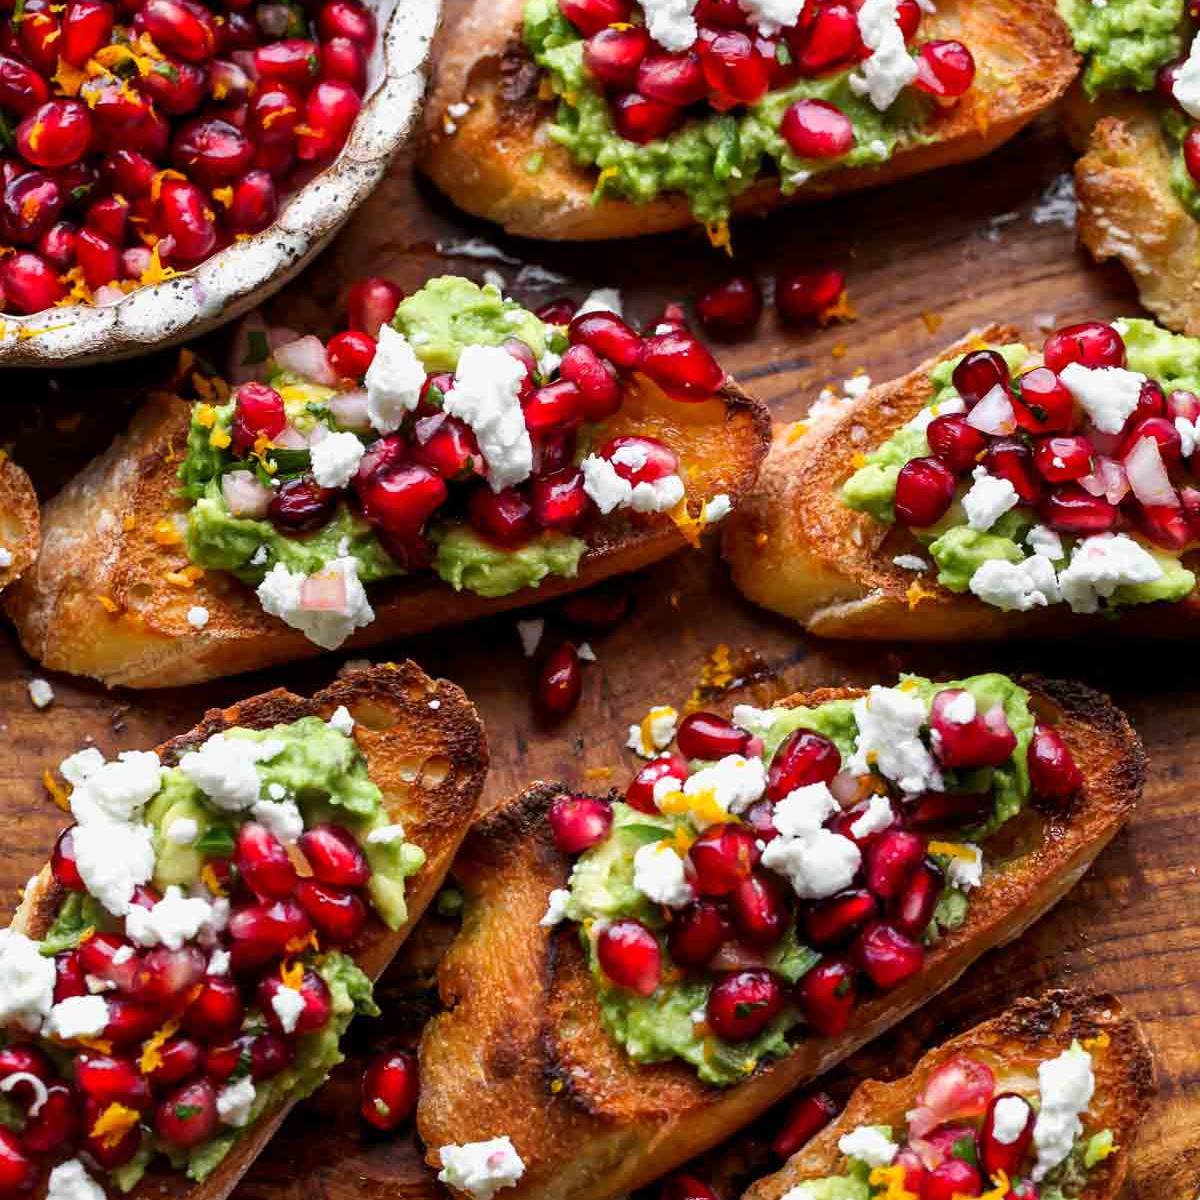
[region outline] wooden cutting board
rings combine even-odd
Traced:
[[[386,647],[375,658],[409,657],[466,687],[487,723],[494,762],[484,801],[490,806],[536,778],[581,779],[586,768],[612,768],[612,784],[623,786],[634,768],[624,733],[655,702],[683,705],[717,648],[724,646],[758,702],[796,689],[887,680],[903,669],[950,676],[989,668],[1077,677],[1110,693],[1130,713],[1148,747],[1152,771],[1140,811],[1068,899],[1017,943],[988,955],[957,987],[832,1077],[842,1093],[857,1076],[903,1073],[924,1046],[990,1015],[1017,996],[1064,985],[1115,991],[1146,1024],[1158,1059],[1161,1092],[1140,1144],[1128,1197],[1192,1200],[1200,1188],[1200,888],[1195,849],[1200,789],[1200,684],[1175,677],[1188,671],[1189,651],[1112,637],[1101,643],[940,649],[822,644],[741,600],[712,548],[680,555],[625,582],[635,608],[626,623],[592,642],[599,661],[586,668],[584,702],[562,726],[547,729],[530,715],[531,664],[523,658],[512,616]],[[1056,202],[1071,156],[1049,120],[986,161],[735,228],[738,263],[767,283],[779,266],[839,265],[846,270],[857,321],[828,328],[785,328],[768,311],[755,338],[724,349],[723,362],[783,420],[801,417],[822,387],[865,369],[877,381],[900,373],[974,326],[1008,320],[1036,339],[1054,323],[1137,311],[1133,291],[1120,271],[1097,269],[1084,257]],[[533,304],[600,285],[620,287],[636,321],[648,321],[667,300],[689,298],[730,271],[728,259],[691,234],[624,244],[556,247],[504,238],[483,224],[462,219],[402,162],[327,254],[268,307],[270,320],[328,335],[341,319],[345,286],[361,275],[380,273],[413,290],[432,274],[500,272],[513,296]],[[280,685],[307,693],[330,680],[340,657],[196,688],[137,694],[51,675],[57,699],[45,712],[31,706],[26,684],[38,671],[0,627],[0,726],[7,752],[0,759],[0,908],[7,913],[65,821],[41,788],[42,771],[88,743],[108,752],[148,746],[192,725],[204,710]],[[424,1168],[411,1136],[370,1139],[355,1118],[357,1073],[368,1052],[412,1039],[429,1007],[431,972],[448,927],[430,922],[384,980],[384,1019],[358,1023],[351,1035],[351,1060],[325,1089],[295,1113],[239,1189],[246,1200],[445,1195]],[[4,435],[45,498],[123,425],[138,395],[166,366],[162,358],[80,373],[3,376]],[[750,1172],[770,1169],[760,1138],[769,1121],[702,1165],[732,1200]],[[219,336],[203,347],[215,362],[225,361]]]

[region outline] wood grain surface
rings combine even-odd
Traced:
[[[494,760],[484,802],[494,804],[535,778],[582,779],[585,769],[612,768],[612,783],[623,786],[634,767],[624,732],[654,702],[684,703],[716,646],[728,646],[740,677],[758,702],[801,688],[891,679],[900,668],[953,676],[984,668],[1078,677],[1108,692],[1129,712],[1147,745],[1152,770],[1140,812],[1065,903],[1015,944],[990,954],[957,987],[830,1080],[842,1094],[864,1072],[887,1077],[907,1071],[923,1047],[988,1016],[1019,995],[1065,985],[1116,991],[1145,1023],[1157,1057],[1162,1092],[1140,1143],[1127,1197],[1193,1200],[1200,1188],[1200,891],[1196,834],[1200,801],[1200,683],[1191,678],[1189,646],[1143,645],[1119,634],[1089,645],[996,645],[965,650],[820,644],[739,599],[712,546],[682,554],[626,582],[634,615],[610,634],[596,638],[581,708],[557,729],[543,726],[530,715],[530,679],[511,616],[387,647],[376,659],[407,657],[465,687],[486,721]],[[942,343],[988,321],[1011,321],[1035,338],[1052,323],[1137,311],[1133,290],[1119,270],[1096,270],[1077,247],[1071,227],[1048,216],[1043,198],[1071,165],[1068,147],[1048,119],[985,162],[734,228],[739,263],[767,281],[779,266],[838,264],[846,270],[858,320],[829,328],[784,328],[769,310],[755,338],[724,350],[724,363],[783,420],[802,416],[822,386],[864,369],[879,380],[908,369]],[[345,287],[357,276],[380,272],[413,289],[434,273],[500,271],[513,295],[532,303],[601,285],[621,287],[634,318],[648,321],[666,300],[690,297],[731,269],[726,258],[692,235],[596,246],[556,247],[501,239],[487,226],[462,220],[402,162],[327,254],[270,306],[268,317],[306,331],[332,332],[341,317]],[[0,633],[0,908],[11,913],[18,889],[45,857],[63,818],[41,788],[41,772],[87,743],[106,751],[148,746],[192,725],[204,710],[280,684],[310,692],[333,677],[339,658],[195,688],[138,695],[52,675],[57,699],[45,712],[31,706],[26,685],[38,673],[5,627]],[[357,1023],[350,1036],[351,1059],[325,1089],[295,1113],[236,1193],[247,1200],[439,1195],[410,1138],[368,1138],[355,1117],[357,1071],[367,1053],[411,1039],[432,1002],[431,971],[450,927],[430,920],[381,985],[382,1021]],[[153,359],[80,374],[4,374],[0,388],[3,435],[46,498],[123,424],[138,395],[165,367]],[[702,1164],[731,1200],[751,1174],[771,1168],[761,1138],[769,1122]],[[202,349],[220,363],[226,350],[219,336]]]

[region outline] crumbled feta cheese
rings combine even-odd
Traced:
[[[1057,577],[1062,597],[1077,613],[1095,613],[1099,607],[1099,599],[1111,597],[1119,586],[1151,582],[1162,578],[1162,567],[1146,549],[1125,534],[1102,534],[1087,538],[1074,547],[1070,564]]]
[[[192,818],[183,817],[174,819],[166,829],[166,838],[172,844],[183,847],[192,845],[198,836],[199,828],[197,821]]]
[[[305,1001],[300,992],[288,987],[282,987],[275,991],[271,998],[271,1006],[278,1019],[285,1034],[292,1034],[295,1029],[300,1016],[305,1010]]]
[[[686,876],[684,860],[669,846],[658,843],[650,843],[639,848],[634,857],[634,887],[653,902],[672,908],[682,908],[695,898],[694,890]]]
[[[261,782],[256,766],[260,762],[268,762],[282,752],[284,745],[279,739],[270,738],[262,742],[217,733],[210,737],[198,750],[189,752],[180,759],[179,770],[219,808],[229,811],[238,811],[250,808],[260,798]]]
[[[276,563],[259,586],[256,593],[264,611],[283,620],[287,625],[300,631],[313,643],[327,650],[337,650],[356,629],[369,625],[374,619],[374,613],[358,575],[358,560],[351,556],[342,556],[331,561],[320,575],[342,574],[345,587],[345,601],[343,607],[330,609],[303,608],[301,601],[303,587],[308,577],[301,573],[293,573],[282,563]]]
[[[499,1190],[515,1186],[525,1173],[524,1163],[507,1135],[486,1141],[459,1145],[447,1145],[440,1148],[439,1153],[443,1166],[438,1176],[439,1182],[468,1193],[476,1200],[490,1200]]]
[[[675,473],[651,482],[644,481],[634,485],[618,473],[610,460],[591,453],[580,465],[584,475],[584,490],[605,516],[618,507],[628,507],[638,512],[653,513],[668,511],[676,507],[684,497],[685,489],[682,479]]]
[[[218,977],[228,975],[230,968],[230,954],[224,950],[219,948],[212,951],[206,971],[207,976]]]
[[[99,978],[89,974],[85,974],[84,979],[87,990],[91,994],[97,994],[105,992],[115,990],[116,986],[112,981]]]
[[[46,1200],[106,1200],[105,1192],[88,1174],[80,1160],[71,1159],[54,1167],[49,1176]]]
[[[137,886],[147,883],[153,876],[155,861],[152,832],[146,824],[114,820],[98,814],[76,825],[72,834],[77,868],[87,890],[107,911],[117,916],[124,916],[129,911],[133,894]]]
[[[1033,1141],[1037,1151],[1037,1160],[1032,1175],[1035,1182],[1039,1182],[1052,1170],[1066,1159],[1083,1128],[1080,1116],[1090,1104],[1095,1085],[1091,1055],[1075,1042],[1069,1049],[1054,1059],[1040,1064],[1038,1071],[1041,1104],[1034,1130]]]
[[[1181,416],[1175,418],[1174,425],[1181,438],[1181,456],[1186,459],[1191,458],[1195,450],[1200,434],[1200,420],[1193,422]]]
[[[872,795],[868,801],[867,807],[862,813],[850,826],[850,833],[857,839],[864,839],[889,828],[895,822],[895,814],[889,800],[885,796]]]
[[[1053,561],[1060,561],[1064,556],[1064,549],[1060,535],[1056,532],[1043,525],[1036,525],[1027,534],[1025,538],[1026,544],[1035,555],[1039,555]]]
[[[260,545],[255,551],[250,560],[250,565],[257,566],[263,565],[267,562],[269,555],[266,545]]]
[[[777,831],[784,836],[798,836],[819,829],[828,818],[841,810],[826,784],[819,782],[795,789],[777,803],[773,809],[772,820]]]
[[[103,1033],[109,1021],[109,1010],[107,1001],[100,995],[72,996],[53,1005],[45,1024],[44,1031],[46,1036],[65,1041],[81,1037],[94,1037]]]
[[[193,605],[188,609],[187,618],[188,624],[195,629],[200,630],[206,627],[210,619],[210,615],[209,611],[206,607],[198,605]]]
[[[901,91],[917,78],[917,67],[906,46],[897,11],[899,0],[866,0],[858,12],[858,26],[864,45],[873,52],[862,63],[861,72],[850,75],[850,89],[860,96],[867,95],[878,110],[885,111],[895,102]]]
[[[930,405],[923,409],[907,423],[906,427],[923,433],[927,431],[929,425],[938,417],[964,413],[966,409],[965,401],[958,397],[951,397],[943,401]]]
[[[525,365],[500,347],[467,346],[460,357],[453,385],[444,398],[443,411],[464,421],[473,430],[487,468],[486,477],[495,492],[525,481],[532,472],[533,451],[520,400],[520,393],[526,377]]]
[[[900,568],[920,573],[928,570],[929,564],[917,555],[909,554],[903,554],[893,557],[893,563]]]
[[[148,909],[139,905],[132,906],[125,917],[125,932],[134,943],[146,947],[162,944],[171,950],[178,950],[187,942],[195,938],[206,927],[210,928],[213,920],[213,905],[201,897],[185,897],[178,885],[169,885],[161,900]]]
[[[762,797],[766,788],[766,769],[761,759],[730,755],[690,776],[684,784],[682,793],[689,798],[710,794],[715,804],[727,813],[739,814]],[[698,820],[697,824],[704,824],[703,820]]]
[[[544,619],[517,620],[516,627],[522,645],[523,653],[526,658],[532,658],[536,652],[544,634],[545,624]]]
[[[1116,367],[1088,368],[1077,362],[1068,364],[1058,375],[1063,384],[1084,409],[1097,429],[1103,433],[1114,434],[1120,433],[1126,421],[1136,408],[1146,376],[1140,373]]]
[[[999,1098],[993,1109],[993,1138],[1002,1145],[1011,1145],[1017,1141],[1026,1126],[1031,1109],[1029,1104],[1019,1096],[1010,1095]]]
[[[369,832],[366,840],[369,845],[389,845],[404,839],[405,833],[402,823],[396,822],[377,827]]]
[[[52,703],[55,697],[54,691],[49,682],[41,678],[34,678],[28,682],[28,693],[31,701],[36,708],[45,709]]]
[[[1174,98],[1184,110],[1194,119],[1200,119],[1200,34],[1193,39],[1187,58],[1175,74],[1172,87]]]
[[[629,726],[629,730],[626,745],[641,757],[649,759],[654,758],[658,752],[670,745],[675,736],[679,714],[670,704],[652,707],[641,723]]]
[[[763,34],[769,37],[782,29],[794,26],[798,21],[805,8],[806,0],[738,0],[740,7]]]
[[[1060,600],[1059,584],[1051,560],[1038,553],[1018,563],[1013,563],[1000,559],[986,560],[973,574],[969,584],[971,592],[985,602],[1006,611],[1028,611],[1035,607],[1043,607]]]
[[[853,841],[822,827],[799,837],[779,836],[768,842],[762,854],[761,862],[766,867],[786,877],[797,895],[804,899],[820,899],[828,897],[849,886],[861,866],[861,853]]]
[[[872,379],[870,375],[864,373],[849,377],[842,382],[842,389],[845,395],[854,399],[860,398],[868,392],[872,385]]]
[[[0,929],[0,1026],[14,1025],[28,1032],[36,1032],[51,1009],[56,979],[54,960],[41,954],[37,943],[22,934],[9,929]]]
[[[222,1123],[237,1128],[245,1126],[250,1120],[251,1110],[256,1098],[256,1090],[250,1077],[246,1077],[226,1087],[218,1093],[216,1102],[218,1115]]]
[[[368,394],[367,413],[371,425],[382,434],[391,433],[398,429],[405,415],[416,408],[426,379],[425,368],[406,338],[388,323],[380,327],[375,355],[363,381]]]
[[[704,502],[701,518],[706,526],[721,522],[732,510],[732,503],[730,498],[726,493],[721,493]]]
[[[453,118],[460,119],[466,116],[471,110],[472,104],[468,102],[459,102],[448,105],[447,110],[448,114]]]
[[[858,1159],[873,1168],[890,1165],[898,1152],[899,1146],[878,1128],[869,1126],[859,1126],[850,1133],[841,1137],[838,1143],[839,1151],[847,1157]]]
[[[983,854],[981,848],[973,843],[964,843],[962,849],[971,855],[968,857],[952,856],[949,860],[947,870],[947,880],[950,885],[957,887],[963,891],[968,892],[981,885],[983,876]]]
[[[13,561],[13,554],[8,548],[0,546],[0,569],[6,569],[12,566]]]
[[[357,435],[351,432],[331,432],[311,447],[310,453],[312,474],[319,485],[325,488],[340,489],[347,487],[357,471],[365,450],[364,445]]]
[[[76,784],[70,800],[72,813],[81,825],[95,818],[125,820],[136,816],[160,788],[162,777],[161,761],[154,752],[127,751],[121,753],[116,761],[96,764],[96,759],[83,752],[63,762],[64,773],[79,774],[80,781]]]
[[[547,908],[539,923],[540,927],[553,928],[566,919],[568,904],[572,893],[567,889],[557,888],[552,890],[548,898]]]
[[[328,726],[337,732],[349,737],[353,735],[355,724],[354,719],[345,705],[339,705],[327,722]]]
[[[962,725],[968,724],[974,720],[977,714],[977,705],[973,695],[968,689],[963,689],[946,704],[941,710],[941,716],[951,724]]]
[[[928,716],[925,702],[918,694],[895,688],[873,686],[868,696],[856,700],[853,707],[858,733],[855,750],[845,769],[853,775],[866,775],[874,767],[886,778],[896,783],[907,794],[914,795],[929,790],[943,790],[943,781],[935,762],[919,736]]]
[[[970,529],[986,533],[1000,517],[1013,508],[1021,501],[1011,480],[991,475],[983,465],[974,468],[972,477],[974,482],[963,498],[962,503]]]
[[[72,787],[78,787],[105,765],[104,755],[96,747],[88,747],[69,756],[60,763],[59,772]]]
[[[577,648],[577,656],[582,662],[591,663],[598,661],[595,652],[588,642],[581,642]]]
[[[584,300],[576,312],[576,317],[593,312],[610,312],[618,316],[623,316],[623,302],[621,293],[617,289],[607,288],[600,288],[592,291]],[[694,41],[696,35],[694,31],[691,39]],[[651,37],[655,36],[651,26]],[[649,24],[649,12],[646,18]],[[690,7],[695,7],[693,1]]]
[[[548,380],[560,367],[562,360],[562,355],[548,349],[542,356],[538,363],[538,369],[543,378]]]

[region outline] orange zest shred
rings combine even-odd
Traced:
[[[980,1195],[979,1200],[1004,1200],[1011,1195],[1009,1178],[1005,1172],[1000,1169],[992,1178],[993,1187]],[[968,1200],[965,1194],[961,1200]],[[955,1200],[959,1200],[956,1195]]]
[[[100,593],[97,597],[98,602],[109,614],[117,614],[120,610],[120,606],[108,596]]]
[[[76,1044],[103,1054],[111,1055],[113,1050],[113,1045],[111,1040],[97,1037],[81,1037],[73,1039]]]
[[[197,580],[204,576],[203,569],[194,565],[190,565],[179,571],[168,571],[164,573],[165,580],[172,585],[184,589],[189,589],[193,588]]]
[[[685,495],[671,511],[669,515],[683,537],[691,546],[696,547],[700,546],[701,535],[704,525],[702,519],[691,515],[688,508],[687,500]]]
[[[194,418],[197,424],[204,428],[211,429],[214,425],[216,421],[216,412],[212,405],[207,403],[203,403],[197,406],[194,414]]]
[[[975,853],[971,848],[963,844],[941,841],[931,841],[928,846],[929,853],[960,860],[974,861]]]
[[[311,948],[314,952],[319,950],[319,944],[315,930],[304,935],[293,938],[285,945],[285,951],[290,955],[299,955]]]
[[[201,880],[214,896],[221,896],[225,894],[224,886],[218,877],[212,863],[208,862],[202,869],[200,875]]]
[[[1110,1035],[1106,1031],[1102,1031],[1101,1033],[1093,1037],[1085,1039],[1082,1043],[1083,1048],[1090,1052],[1100,1049],[1106,1049],[1111,1043]]]
[[[720,824],[734,822],[737,818],[720,807],[717,803],[713,789],[703,789],[692,795],[687,795],[681,791],[674,791],[666,794],[659,803],[660,811],[667,815],[682,815],[689,814],[708,824]]]
[[[613,772],[613,768],[606,766],[594,766],[586,769],[584,773],[585,778],[591,780],[606,780],[612,777]]]
[[[182,536],[172,521],[164,517],[155,524],[153,531],[153,539],[158,545],[166,547],[181,544]]]
[[[792,444],[805,434],[808,429],[808,425],[804,420],[799,420],[792,423],[789,427],[785,436],[785,440],[786,444]]]
[[[151,261],[139,277],[138,284],[145,286],[150,286],[164,282],[175,277],[179,273],[172,268],[164,266],[161,261],[157,239],[151,247]]]
[[[297,960],[281,962],[279,972],[280,978],[284,986],[294,991],[300,990],[304,974],[304,964]]]
[[[69,799],[70,791],[57,781],[50,769],[48,768],[43,771],[42,782],[46,791],[58,808],[65,812],[70,811]]]
[[[702,668],[699,680],[684,707],[684,713],[696,712],[704,705],[706,692],[726,688],[735,677],[730,650],[727,644],[721,643],[714,647]]]
[[[139,1069],[143,1075],[150,1075],[162,1065],[162,1048],[167,1041],[178,1030],[180,1023],[178,1017],[169,1020],[144,1043],[143,1050],[138,1063]]]
[[[907,602],[910,610],[915,610],[923,602],[934,598],[937,593],[922,587],[918,580],[913,580],[909,586],[906,593]]]
[[[210,435],[209,440],[210,445],[217,449],[226,449],[231,443],[231,435],[223,428],[218,427],[213,429]]]
[[[903,1165],[873,1167],[868,1179],[869,1184],[873,1187],[881,1187],[886,1190],[876,1195],[876,1200],[918,1200],[918,1197],[904,1186],[906,1171]]]
[[[706,224],[705,231],[712,246],[716,249],[724,250],[728,256],[733,257],[732,241],[730,228],[727,220],[722,220],[717,222]]]
[[[93,1125],[90,1136],[98,1141],[106,1149],[114,1149],[128,1133],[138,1124],[139,1118],[137,1111],[114,1101],[102,1112]]]
[[[851,322],[857,320],[858,314],[849,298],[848,292],[844,289],[835,300],[818,314],[818,322],[822,325],[826,325],[836,322]]]
[[[940,328],[944,322],[945,318],[940,314],[935,312],[926,310],[921,313],[921,319],[930,334],[935,334]]]

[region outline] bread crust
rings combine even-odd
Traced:
[[[398,931],[387,930],[373,914],[360,937],[346,949],[373,980],[382,973],[438,891],[475,814],[489,763],[484,731],[473,705],[456,685],[429,677],[410,661],[353,673],[308,699],[279,688],[223,710],[210,710],[196,727],[156,748],[164,764],[171,765],[216,733],[235,726],[262,729],[316,715],[326,719],[342,704],[356,717],[354,736],[367,761],[370,778],[381,788],[389,818],[404,825],[406,840],[424,849],[427,862],[406,881],[408,919]],[[128,1195],[135,1200],[224,1200],[292,1109],[290,1103],[255,1123],[204,1183],[191,1184],[182,1173],[155,1162],[137,1188]],[[10,927],[36,940],[43,938],[51,925],[65,894],[47,864],[29,884]]]
[[[138,413],[129,430],[47,504],[43,522],[43,549],[36,568],[5,596],[5,606],[28,653],[48,667],[97,678],[110,686],[153,688],[199,682],[323,653],[301,633],[263,612],[252,590],[224,572],[209,572],[189,583],[179,573],[189,565],[183,540],[187,503],[181,496],[176,472],[186,444],[190,406],[177,396],[156,392]],[[547,578],[542,584],[496,600],[454,590],[431,575],[375,585],[367,589],[376,619],[345,644],[352,649],[544,601],[653,563],[686,545],[684,535],[668,515],[615,514],[598,522],[575,578]],[[770,443],[767,409],[728,378],[719,396],[697,403],[674,402],[640,374],[627,388],[622,410],[602,425],[601,438],[634,433],[656,436],[679,453],[687,472],[689,513],[698,518],[703,500],[725,492],[735,504],[750,490]],[[207,608],[208,621],[200,630],[186,619],[192,605]]]
[[[998,1016],[972,1028],[926,1053],[909,1075],[890,1083],[867,1080],[855,1089],[840,1116],[789,1159],[781,1169],[755,1182],[743,1195],[742,1200],[778,1200],[803,1181],[822,1178],[844,1168],[845,1159],[838,1149],[838,1139],[862,1125],[885,1124],[901,1127],[933,1071],[959,1055],[982,1055],[987,1062],[1018,1072],[1036,1062],[1048,1060],[1069,1048],[1073,1041],[1101,1040],[1092,1050],[1096,1088],[1091,1106],[1092,1128],[1112,1130],[1117,1149],[1089,1172],[1087,1187],[1077,1200],[1115,1200],[1127,1173],[1138,1127],[1155,1093],[1154,1065],[1147,1039],[1135,1017],[1123,1011],[1120,1002],[1112,995],[1088,995],[1069,990],[1056,990],[1037,998],[1022,998]]]
[[[609,197],[593,203],[596,170],[579,166],[567,151],[545,137],[555,107],[537,100],[537,71],[520,44],[524,0],[473,0],[457,24],[443,30],[424,119],[425,135],[419,166],[462,209],[500,224],[510,234],[554,240],[594,240],[664,232],[696,225],[685,196],[671,192],[643,205]],[[877,167],[825,171],[788,197],[781,194],[776,179],[763,179],[735,201],[734,212],[760,214],[790,202],[809,201],[898,180],[924,171],[986,155],[1018,131],[1065,92],[1079,66],[1070,35],[1051,0],[950,0],[925,18],[924,32],[931,38],[960,37],[972,48],[978,66],[977,83],[960,104],[935,113],[917,141],[901,145],[890,161]],[[544,156],[542,169],[530,174],[525,165],[534,151]],[[469,104],[464,116],[451,116],[451,106]]]
[[[785,1094],[827,1070],[953,983],[981,953],[1016,937],[1070,889],[1129,815],[1141,792],[1146,766],[1141,743],[1125,718],[1106,698],[1081,685],[1029,679],[1038,713],[1057,725],[1085,775],[1085,786],[1069,812],[1046,818],[1043,836],[1035,848],[990,876],[974,895],[968,920],[931,950],[922,974],[896,991],[862,1004],[850,1031],[837,1038],[800,1041],[790,1056],[758,1067],[745,1083],[725,1089],[705,1086],[686,1063],[635,1066],[603,1030],[595,992],[577,936],[539,926],[551,889],[565,886],[570,865],[554,847],[544,812],[562,785],[539,783],[475,826],[454,869],[470,900],[462,933],[442,962],[438,980],[445,1011],[428,1025],[421,1044],[422,1088],[417,1127],[435,1167],[440,1146],[509,1134],[527,1165],[512,1200],[607,1200],[643,1186],[749,1123]],[[817,704],[862,693],[840,688],[791,697],[786,704]]]
[[[1023,612],[1006,612],[971,595],[955,593],[939,585],[933,572],[921,574],[894,565],[893,529],[847,507],[839,499],[840,488],[855,469],[854,458],[860,448],[874,449],[931,402],[934,392],[928,373],[940,362],[954,358],[982,342],[1003,345],[1020,339],[1011,326],[991,325],[973,332],[906,375],[874,388],[795,438],[787,427],[778,427],[755,491],[723,531],[722,551],[738,588],[752,601],[796,620],[817,636],[841,639],[941,641],[1073,636],[1112,631],[1111,620],[1102,614],[1079,615],[1060,604]],[[1157,638],[1194,636],[1200,614],[1200,595],[1195,591],[1182,601],[1134,606],[1120,613],[1121,632]]]
[[[40,540],[40,526],[38,502],[31,483],[26,473],[7,456],[0,454],[0,547],[8,551],[11,561],[8,566],[0,569],[0,592],[20,577],[36,557]]]

